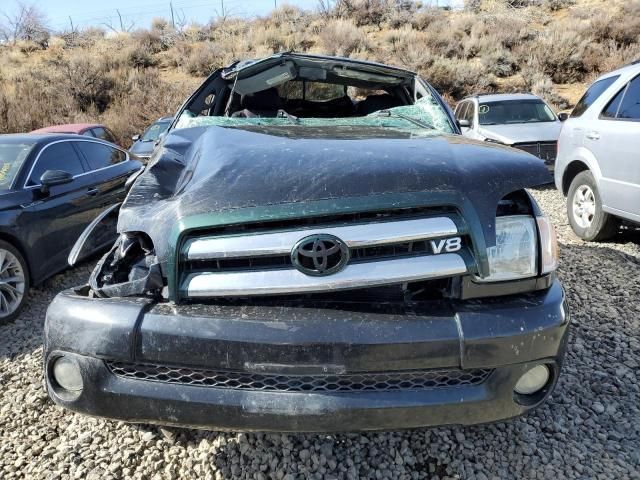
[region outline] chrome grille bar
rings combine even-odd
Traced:
[[[447,217],[432,217],[430,218],[413,219],[322,228],[299,229],[292,231],[286,231],[223,237],[207,237],[191,239],[186,242],[184,249],[186,260],[204,260],[230,258],[241,258],[290,254],[292,248],[298,241],[306,236],[316,234],[329,234],[337,236],[350,248],[357,248],[416,241],[458,234],[458,229],[453,220]]]
[[[418,256],[371,262],[349,264],[341,271],[328,276],[308,276],[295,269],[284,269],[226,272],[220,273],[194,273],[187,275],[182,285],[182,293],[189,297],[214,297],[268,295],[326,292],[387,285],[447,277],[467,273],[466,263],[460,255],[453,253],[446,253],[441,255]]]

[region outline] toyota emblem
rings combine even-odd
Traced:
[[[291,259],[293,264],[298,270],[307,275],[316,276],[330,275],[340,270],[345,266],[349,259],[349,251],[344,242],[335,236],[327,234],[319,234],[306,237],[298,241],[291,251]]]

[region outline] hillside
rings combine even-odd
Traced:
[[[311,13],[285,4],[269,16],[251,20],[218,17],[207,24],[173,28],[167,20],[157,18],[150,29],[109,34],[100,28],[56,33],[43,40],[18,40],[0,44],[0,133],[26,131],[50,124],[94,120],[109,124],[123,142],[158,117],[173,112],[200,81],[214,69],[238,59],[258,57],[285,50],[345,55],[403,66],[419,72],[452,102],[471,93],[502,91],[533,91],[548,99],[558,110],[571,106],[594,77],[640,58],[640,1],[552,0],[474,0],[462,12],[423,7],[419,2],[387,0],[339,0],[333,8]]]

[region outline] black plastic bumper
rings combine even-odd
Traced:
[[[557,281],[548,290],[527,295],[454,303],[429,316],[369,313],[293,308],[153,305],[149,300],[119,299],[88,299],[68,290],[58,295],[48,310],[45,331],[45,370],[50,397],[57,403],[74,411],[128,421],[231,430],[292,431],[345,431],[404,428],[449,424],[471,424],[495,421],[523,414],[543,401],[555,386],[564,354],[569,319],[562,289]],[[301,392],[267,391],[187,385],[114,376],[104,360],[132,363],[210,368],[234,371],[265,371],[314,374],[328,369],[343,372],[380,372],[437,369],[461,369],[488,368],[494,370],[486,380],[478,384],[415,390],[340,392]],[[51,377],[51,362],[60,355],[73,356],[80,368],[85,385],[81,393],[71,395],[59,388]],[[527,369],[544,362],[552,370],[552,379],[541,393],[525,398],[514,394],[513,386]]]

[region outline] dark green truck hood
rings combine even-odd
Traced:
[[[417,206],[454,206],[460,210],[469,226],[489,246],[495,244],[494,222],[497,203],[505,195],[513,191],[550,182],[550,175],[542,162],[531,155],[500,146],[471,141],[458,135],[441,135],[425,130],[401,130],[364,127],[292,127],[255,126],[243,128],[201,127],[177,130],[168,135],[144,173],[137,179],[121,209],[118,231],[143,231],[151,236],[161,263],[167,261],[180,234],[187,230],[232,223],[254,222],[277,218],[296,218],[341,212]]]

